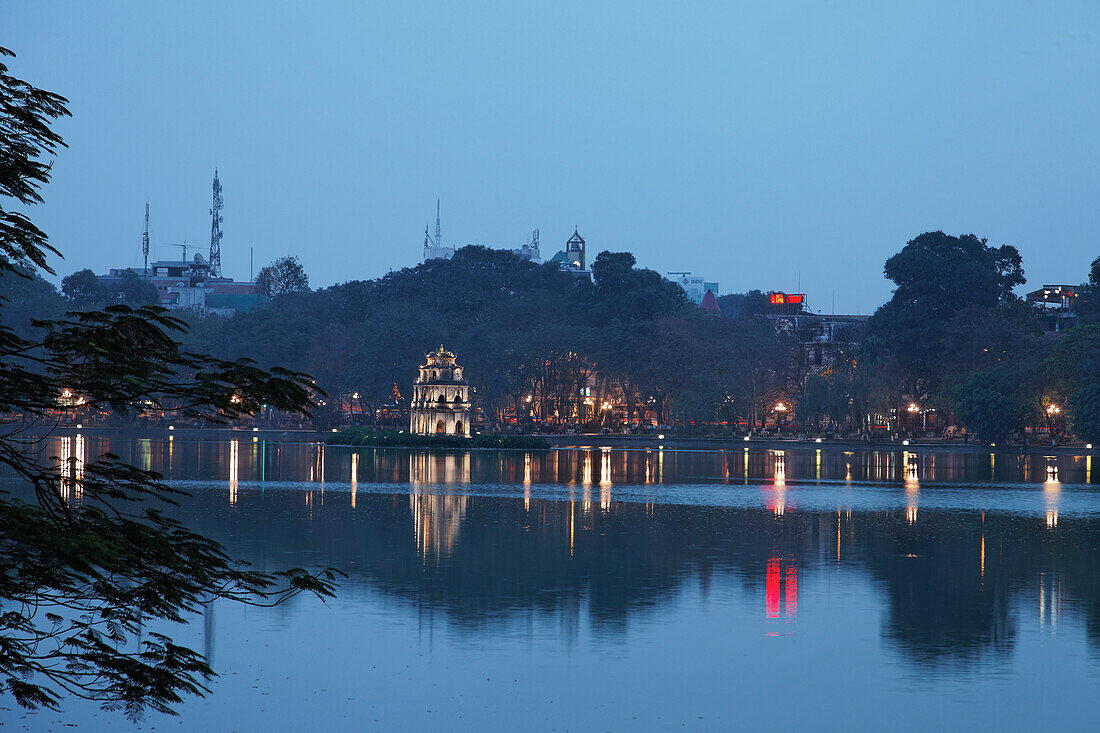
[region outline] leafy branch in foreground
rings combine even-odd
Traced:
[[[146,627],[155,622],[180,622],[217,598],[255,604],[277,604],[303,592],[331,597],[338,572],[333,570],[257,572],[228,556],[221,544],[193,532],[164,512],[187,495],[165,484],[158,473],[133,467],[108,453],[85,465],[76,459],[44,460],[50,417],[78,407],[62,393],[80,395],[80,408],[104,408],[123,414],[166,408],[217,422],[253,413],[263,404],[308,415],[317,391],[307,374],[282,369],[262,370],[246,360],[228,361],[182,350],[176,340],[186,326],[159,307],[112,306],[102,311],[69,314],[64,319],[33,322],[35,337],[21,336],[0,320],[0,472],[18,488],[0,492],[0,684],[22,706],[58,708],[66,695],[89,699],[137,718],[147,709],[170,713],[186,694],[204,694],[214,673],[201,655]],[[68,114],[64,99],[11,77],[0,62],[0,200],[29,206],[42,200],[38,189],[49,180],[50,165],[43,160],[65,144],[48,123]],[[0,277],[33,277],[56,251],[24,214],[0,208]],[[0,58],[14,55],[0,47]]]

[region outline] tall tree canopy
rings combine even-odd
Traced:
[[[308,277],[297,257],[285,256],[275,260],[271,265],[263,267],[257,275],[255,282],[260,293],[270,297],[302,292],[309,290],[309,284]]]
[[[923,234],[908,242],[901,251],[887,260],[884,268],[885,274],[896,286],[891,299],[877,310],[868,325],[868,331],[881,339],[901,369],[901,382],[894,387],[896,392],[917,395],[943,394],[941,407],[950,407],[950,397],[940,389],[944,370],[944,341],[946,333],[981,329],[981,324],[993,325],[993,331],[982,337],[994,340],[995,322],[1013,316],[990,317],[988,312],[1010,307],[1019,302],[1012,289],[1024,281],[1022,261],[1017,249],[1008,245],[994,247],[973,235],[953,236],[937,231]],[[952,341],[950,347],[965,346]]]
[[[900,252],[887,260],[884,269],[886,277],[897,285],[888,307],[913,309],[923,315],[945,321],[960,309],[973,305],[987,307],[1014,300],[1013,288],[1025,282],[1021,257],[1014,247],[1007,245],[994,247],[973,235],[952,236],[938,231],[923,234],[910,241]]]
[[[23,336],[12,327],[10,303],[0,304],[0,415],[20,416],[0,418],[0,466],[21,485],[0,493],[0,682],[20,705],[58,707],[67,694],[94,700],[137,716],[147,708],[170,712],[184,694],[203,693],[213,673],[203,656],[148,628],[153,620],[181,621],[216,597],[271,604],[303,591],[331,595],[334,572],[310,573],[300,569],[271,573],[254,572],[233,561],[221,546],[164,515],[164,504],[182,500],[183,493],[164,484],[157,473],[134,467],[107,453],[85,464],[41,461],[41,430],[51,428],[50,416],[74,408],[59,396],[66,390],[81,395],[85,408],[108,408],[122,416],[153,407],[172,407],[188,415],[217,420],[247,415],[264,403],[295,412],[310,409],[313,383],[305,374],[284,370],[262,371],[246,361],[227,361],[183,350],[175,340],[185,325],[152,305],[135,310],[123,305],[36,322]],[[63,144],[50,122],[68,114],[65,99],[10,76],[6,64],[0,63],[0,277],[2,293],[18,292],[6,283],[13,278],[34,284],[39,271],[52,272],[47,260],[56,252],[26,214],[9,209],[41,202],[40,189],[49,180],[50,158]],[[0,47],[0,59],[14,55]]]
[[[106,287],[90,269],[82,269],[63,278],[61,282],[61,291],[68,300],[75,306],[80,308],[104,305],[108,299],[109,295]]]

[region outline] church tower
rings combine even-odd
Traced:
[[[577,269],[582,271],[586,269],[585,241],[579,234],[576,227],[575,232],[566,243],[566,252],[569,262],[573,264]]]

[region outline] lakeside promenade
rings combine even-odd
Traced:
[[[725,451],[745,448],[783,450],[914,452],[961,453],[1019,455],[1088,455],[1098,452],[1079,443],[1066,445],[1005,445],[992,447],[986,443],[958,440],[924,439],[911,440],[907,445],[901,441],[870,441],[835,439],[817,442],[813,439],[778,438],[710,437],[604,434],[593,433],[570,435],[537,435],[548,441],[552,449],[586,449],[607,447],[624,450],[646,450]],[[246,440],[253,438],[269,442],[292,443],[320,443],[330,436],[330,432],[305,429],[274,429],[224,426],[157,428],[94,426],[59,426],[50,433],[61,436],[77,434],[134,438],[170,438],[189,441]]]

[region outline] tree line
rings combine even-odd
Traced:
[[[364,416],[404,400],[426,351],[442,342],[459,354],[489,428],[569,426],[585,429],[637,424],[647,418],[689,432],[731,434],[785,421],[790,429],[829,434],[867,433],[877,428],[905,435],[928,426],[965,428],[987,441],[1003,441],[1031,426],[1072,433],[1089,442],[1100,442],[1100,257],[1084,275],[1075,304],[1077,326],[1063,333],[1043,334],[1035,309],[1014,292],[1025,281],[1022,259],[1013,246],[993,246],[975,236],[929,232],[912,239],[883,265],[895,291],[864,325],[838,341],[835,358],[817,365],[796,330],[776,328],[783,318],[799,314],[801,305],[773,305],[760,290],[720,296],[721,315],[702,312],[675,284],[638,265],[631,253],[602,251],[593,262],[591,279],[480,246],[461,248],[451,260],[433,260],[377,278],[311,290],[301,265],[287,257],[262,270],[293,286],[271,289],[271,300],[232,317],[188,315],[187,347],[224,358],[249,357],[265,367],[283,365],[312,374],[329,395],[350,397]],[[41,278],[8,278],[6,320],[14,325],[112,302],[139,305],[151,297],[124,277],[115,294],[79,272],[64,279],[61,294]],[[339,398],[319,406],[317,420],[335,422]]]
[[[465,247],[449,260],[433,260],[374,279],[279,295],[262,307],[228,318],[193,318],[189,346],[224,357],[249,356],[265,366],[280,364],[312,373],[331,395],[353,395],[365,415],[407,394],[426,351],[442,342],[459,354],[475,392],[475,401],[494,430],[513,420],[530,425],[620,426],[648,418],[689,431],[733,433],[774,423],[776,404],[789,408],[783,417],[801,430],[851,433],[885,425],[894,433],[911,432],[926,424],[964,426],[986,441],[1004,440],[1030,426],[1075,431],[1083,440],[1100,441],[1100,257],[1085,274],[1076,304],[1078,326],[1061,334],[1043,334],[1036,311],[1014,292],[1024,281],[1023,261],[1014,246],[993,246],[975,236],[929,232],[914,238],[884,264],[885,275],[896,285],[893,294],[825,365],[816,364],[797,331],[777,327],[777,316],[796,314],[800,306],[773,306],[761,291],[721,296],[722,315],[704,313],[675,285],[624,252],[601,252],[592,263],[592,280],[485,247]]]

